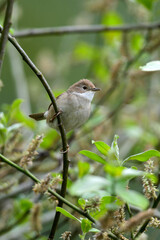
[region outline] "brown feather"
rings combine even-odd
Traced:
[[[45,120],[44,113],[37,113],[29,115],[30,118],[32,118],[37,121],[44,120]]]

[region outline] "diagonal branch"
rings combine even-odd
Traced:
[[[95,220],[87,213],[89,212],[85,212],[79,208],[75,205],[71,203],[64,198],[56,192],[49,188],[48,191],[50,193],[54,196],[59,200],[66,204],[68,206],[72,209],[74,210],[83,216],[87,218],[92,222],[95,223]],[[21,167],[7,158],[5,157],[1,154],[0,155],[0,160],[5,163],[9,165],[17,170],[21,172],[27,176],[31,179],[36,183],[40,183],[41,181],[28,170],[25,169]]]
[[[50,98],[54,108],[56,114],[57,113],[58,113],[58,108],[56,102],[56,100],[53,94],[51,89],[42,73],[40,71],[34,64],[29,57],[22,48],[16,40],[16,39],[9,34],[8,37],[8,39],[17,50],[19,52],[23,59],[36,75],[39,79],[43,85],[47,92]],[[68,148],[65,130],[62,123],[60,114],[57,117],[57,118],[59,129],[61,135],[63,154],[63,177],[61,191],[60,195],[64,198],[66,193],[67,182],[68,174],[69,163],[68,156]],[[49,235],[53,236],[59,221],[60,214],[61,213],[57,212],[55,218],[51,231],[51,234]],[[59,200],[59,202],[58,206],[61,207],[63,206],[63,201]],[[1,25],[0,28],[0,34],[3,30],[2,26]],[[53,239],[53,237],[52,238],[49,239]]]
[[[55,35],[74,34],[81,33],[81,34],[109,32],[112,31],[126,32],[135,31],[144,31],[149,30],[156,29],[160,28],[160,22],[156,22],[154,23],[148,23],[131,25],[127,25],[109,26],[103,25],[77,26],[65,26],[59,27],[41,28],[29,29],[18,31],[17,30],[14,34],[15,37],[20,38],[26,37],[47,36]]]
[[[5,47],[7,42],[8,34],[11,23],[11,18],[13,7],[14,0],[7,0],[7,6],[5,16],[3,27],[4,27],[1,35],[0,42],[0,71],[1,73],[2,64],[5,51]]]
[[[146,220],[141,227],[137,233],[135,234],[134,239],[138,239],[136,238],[145,231],[150,221],[150,219],[148,220]],[[154,201],[152,205],[152,208],[155,209],[158,205],[160,201],[160,193],[158,196]]]

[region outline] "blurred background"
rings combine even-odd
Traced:
[[[69,155],[71,160],[70,179],[74,183],[78,171],[77,162],[85,159],[77,153],[83,149],[96,151],[91,141],[101,140],[110,145],[115,134],[119,135],[120,155],[121,159],[133,154],[152,148],[160,150],[160,106],[159,102],[160,92],[159,72],[152,73],[142,72],[139,67],[153,60],[159,60],[160,46],[160,31],[158,27],[150,30],[146,29],[138,31],[111,31],[99,33],[72,34],[28,37],[16,38],[31,59],[44,75],[56,96],[66,90],[70,85],[83,78],[93,81],[96,86],[101,88],[101,92],[96,95],[93,102],[92,116],[86,124],[80,129],[68,134],[70,149]],[[64,0],[59,1],[27,0],[16,0],[14,6],[12,21],[12,33],[31,28],[58,27],[58,26],[101,25],[111,26],[149,24],[160,21],[160,0],[90,0],[86,1]],[[8,42],[1,77],[0,102],[0,110],[8,113],[14,99],[22,99],[21,110],[22,114],[11,116],[10,124],[19,121],[26,125],[20,130],[21,136],[21,142],[18,146],[19,149],[26,149],[28,144],[34,135],[43,133],[45,137],[40,150],[41,156],[34,164],[33,172],[41,178],[49,171],[61,172],[60,138],[56,131],[48,128],[44,122],[35,122],[27,118],[28,114],[45,111],[51,103],[40,81],[25,63],[12,45]],[[3,207],[5,198],[8,209],[14,204],[16,210],[13,214],[23,205],[22,199],[35,199],[35,195],[30,192],[32,185],[31,181],[27,180],[28,188],[22,193],[19,189],[19,193],[11,195],[17,190],[17,182],[24,183],[26,179],[19,173],[13,171],[14,176],[18,176],[16,181],[0,199]],[[17,231],[15,236],[7,231],[7,235],[3,234],[1,239],[21,239],[25,231],[25,239],[31,239],[26,233],[26,228],[23,232]],[[44,214],[54,207],[47,204],[47,199],[43,199],[42,210]],[[0,21],[2,25],[5,11],[3,5],[4,1],[0,0]],[[1,172],[1,177],[5,177],[7,182],[12,178],[7,173]],[[64,231],[64,225],[62,221],[58,235]],[[90,170],[92,172],[97,171],[97,165],[93,165]],[[46,224],[43,230],[48,233],[50,226]],[[16,158],[10,150],[8,157]],[[159,239],[158,232],[155,231],[155,240]],[[75,234],[72,239],[80,239]],[[137,188],[138,179],[133,186]]]

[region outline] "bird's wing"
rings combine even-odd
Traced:
[[[49,120],[50,121],[52,121],[52,123],[57,116],[57,114],[56,114],[52,103],[51,103],[48,108],[47,117]],[[67,94],[69,93],[65,92],[61,94],[56,98],[57,107],[59,108],[61,114],[63,112],[61,108],[60,107],[61,104],[60,103],[65,101],[66,99]]]

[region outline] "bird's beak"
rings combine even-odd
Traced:
[[[98,88],[94,87],[96,88],[91,88],[92,91],[100,91],[102,89]]]

